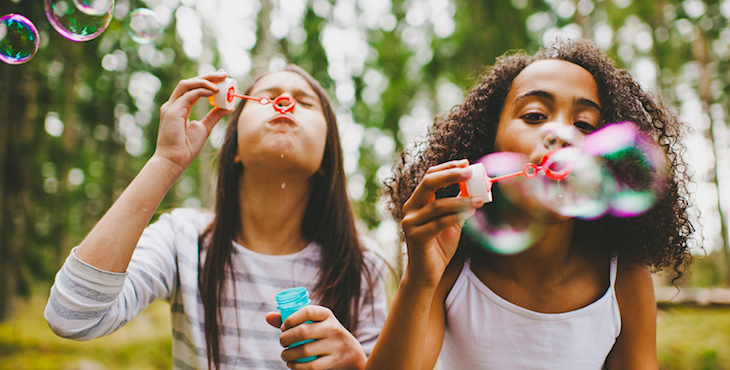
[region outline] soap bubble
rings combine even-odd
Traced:
[[[86,14],[93,16],[100,16],[108,13],[110,9],[114,7],[116,1],[112,0],[73,0],[75,5],[78,10]]]
[[[126,26],[129,33],[134,41],[140,44],[146,44],[151,42],[161,35],[163,27],[156,14],[153,10],[146,8],[138,8],[130,13]]]
[[[649,210],[663,193],[668,179],[668,171],[665,154],[653,138],[642,132],[631,122],[623,122],[607,126],[586,137],[584,150],[587,155],[594,156],[603,160],[607,169],[616,182],[610,205],[610,211],[613,216],[620,217],[633,217]]]
[[[39,34],[34,24],[28,19],[22,15],[10,13],[0,18],[0,60],[8,64],[15,65],[24,63],[30,60],[36,53],[39,47]]]
[[[72,41],[79,42],[91,40],[99,36],[108,26],[111,20],[114,9],[113,3],[107,12],[100,15],[91,15],[79,10],[76,5],[72,0],[45,0],[45,13],[50,23],[60,35]]]
[[[491,153],[480,160],[493,182],[494,202],[486,205],[464,223],[464,232],[481,246],[494,252],[506,254],[518,253],[526,249],[542,236],[544,230],[529,220],[555,216],[572,217],[591,220],[608,215],[616,217],[634,217],[649,210],[662,194],[669,179],[666,159],[663,151],[653,138],[643,133],[631,121],[606,126],[582,139],[582,145],[552,150],[537,164],[529,162],[526,156],[516,153],[503,152]]]
[[[529,182],[530,188],[546,208],[567,217],[577,217],[585,219],[595,219],[603,216],[609,211],[612,198],[615,192],[616,185],[614,180],[601,161],[594,157],[586,154],[578,147],[568,147],[556,151],[551,154],[544,165],[549,168],[544,171],[540,171],[534,181]],[[563,169],[565,176],[550,176],[549,167],[556,170]]]
[[[492,204],[477,211],[474,216],[466,220],[463,229],[468,236],[479,245],[484,248],[491,251],[502,254],[514,254],[524,251],[543,235],[542,229],[535,223],[525,223],[513,222],[519,218],[509,216],[510,213],[516,211],[515,207],[504,203],[504,197],[496,200],[497,204]]]
[[[521,175],[500,181],[493,186],[494,200],[477,211],[474,216],[468,219],[464,225],[464,231],[471,239],[484,248],[497,253],[506,254],[513,254],[523,251],[542,235],[542,231],[536,225],[523,222],[524,218],[519,217],[520,208],[515,206],[515,202],[520,203],[530,199],[530,195],[526,191],[525,183],[533,180]],[[518,173],[528,172],[529,176],[534,175],[529,170],[525,171],[525,166],[527,159],[524,155],[510,152],[497,152],[487,155],[478,161],[484,165],[487,176],[493,179]]]

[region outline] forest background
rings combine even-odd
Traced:
[[[40,49],[30,61],[20,65],[0,64],[0,369],[124,368],[126,362],[137,368],[169,368],[169,323],[165,322],[165,308],[157,304],[123,330],[94,344],[71,342],[55,338],[42,320],[42,309],[55,273],[68,255],[132,179],[153,152],[160,107],[179,80],[223,68],[244,87],[256,73],[293,62],[311,72],[329,92],[338,113],[349,191],[363,230],[379,241],[395,262],[399,252],[398,225],[387,217],[378,192],[398,153],[423,134],[435,116],[458,104],[477,76],[501,54],[518,49],[533,52],[557,37],[592,39],[645,86],[661,93],[694,128],[688,143],[695,175],[693,187],[698,232],[692,278],[682,282],[683,289],[703,288],[714,292],[730,284],[730,250],[727,227],[730,208],[730,139],[726,119],[730,104],[730,0],[290,0],[117,0],[109,26],[97,39],[75,43],[62,37],[47,21],[42,0],[0,0],[0,15],[19,12],[34,22],[40,32]],[[730,369],[730,311],[722,305],[682,305],[660,302],[658,343],[662,369]],[[218,125],[201,155],[166,196],[157,213],[177,207],[211,207],[213,199],[213,164],[224,126]],[[150,43],[135,43],[126,27],[131,10],[143,7],[153,9],[162,24],[162,35]],[[192,115],[199,118],[210,108],[205,101],[197,104]]]

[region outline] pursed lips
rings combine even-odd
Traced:
[[[267,123],[269,125],[276,125],[280,123],[286,124],[288,125],[297,126],[299,125],[295,118],[294,119],[293,115],[287,114],[277,114],[269,119]]]

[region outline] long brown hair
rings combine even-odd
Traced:
[[[327,124],[326,144],[321,166],[322,174],[315,174],[314,182],[305,211],[302,224],[302,233],[305,238],[317,242],[321,247],[321,254],[319,279],[312,294],[318,303],[331,309],[340,322],[351,332],[357,330],[362,273],[368,279],[369,291],[372,295],[372,276],[364,262],[363,251],[358,239],[353,212],[346,191],[346,180],[344,175],[342,153],[336,119],[326,92],[316,80],[298,66],[289,65],[282,70],[299,74],[306,80],[319,98]],[[216,369],[220,367],[220,329],[221,295],[225,282],[225,273],[230,274],[232,283],[235,268],[232,264],[233,243],[241,226],[239,190],[239,179],[244,169],[242,165],[234,161],[238,149],[237,136],[237,120],[247,100],[243,100],[232,114],[228,123],[225,140],[219,152],[215,210],[215,218],[200,238],[199,245],[200,253],[206,251],[205,261],[199,267],[199,288],[204,309],[204,324],[208,365],[214,364]],[[262,75],[257,78],[246,91],[248,95]]]

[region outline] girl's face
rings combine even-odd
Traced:
[[[521,71],[514,80],[503,105],[497,130],[495,145],[495,151],[505,151],[521,153],[527,156],[530,162],[537,164],[550,149],[579,144],[584,136],[598,129],[601,122],[601,108],[597,85],[591,73],[577,65],[563,60],[549,59],[534,62]],[[568,132],[573,135],[559,134],[555,132]]]
[[[520,153],[526,156],[529,162],[539,164],[541,160],[549,151],[567,146],[580,145],[584,136],[599,128],[601,122],[601,108],[597,85],[591,73],[576,64],[561,60],[541,60],[530,64],[515,78],[502,108],[495,141],[495,151],[503,151]],[[546,220],[563,220],[567,218],[545,209],[541,204],[531,197],[521,196],[517,190],[511,187],[504,187],[501,192],[509,201],[534,217]]]
[[[238,119],[238,154],[235,160],[242,163],[244,168],[257,165],[272,169],[277,168],[293,171],[302,171],[310,176],[319,170],[324,154],[327,132],[327,124],[319,98],[306,80],[299,74],[287,70],[268,74],[257,81],[249,95],[256,97],[268,97],[272,100],[280,96],[293,97],[296,102],[294,108],[286,113],[281,113],[273,109],[272,104],[262,105],[255,101],[247,102]]]

